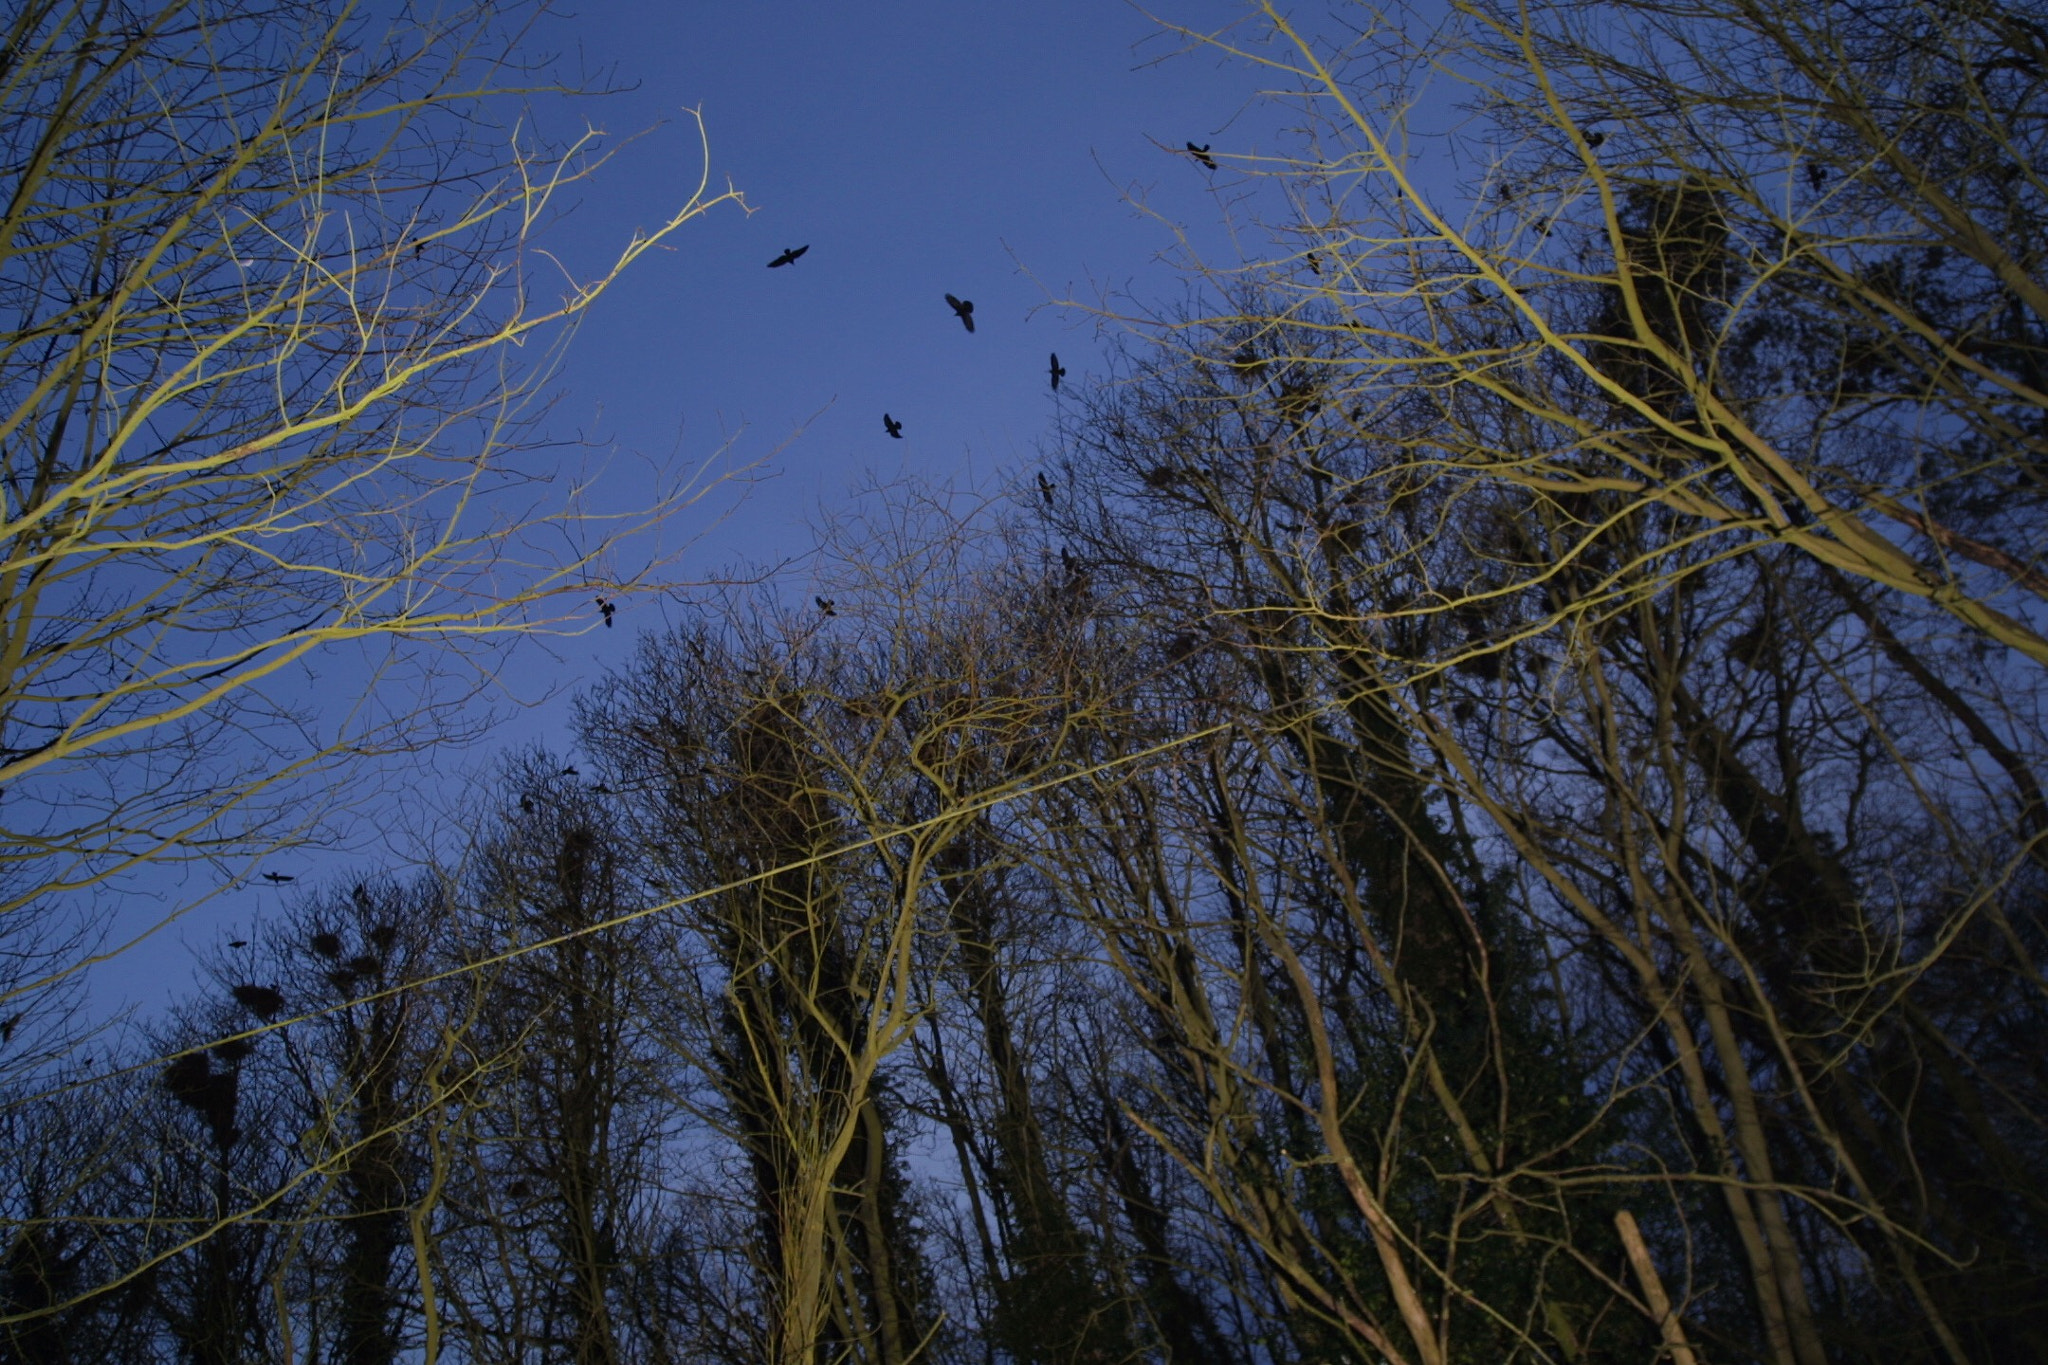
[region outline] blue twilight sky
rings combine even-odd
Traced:
[[[562,140],[586,118],[617,141],[651,128],[578,192],[574,212],[542,242],[585,271],[686,201],[702,163],[687,106],[703,109],[716,188],[731,180],[754,212],[725,207],[681,230],[672,249],[643,260],[594,308],[557,376],[549,433],[586,440],[630,482],[640,461],[698,463],[731,437],[739,460],[772,455],[762,480],[722,523],[696,514],[671,539],[703,533],[669,572],[690,580],[785,561],[793,600],[808,600],[808,521],[859,482],[906,473],[989,489],[1037,461],[1055,409],[1045,362],[1057,350],[1075,386],[1099,368],[1105,344],[1095,318],[1051,303],[1123,293],[1157,304],[1181,297],[1186,284],[1163,260],[1174,234],[1133,202],[1220,245],[1225,201],[1243,181],[1164,150],[1194,139],[1221,154],[1272,150],[1282,113],[1257,101],[1258,75],[1209,51],[1189,53],[1142,11],[1114,0],[897,0],[881,5],[587,0],[580,11],[543,20],[527,50],[559,54],[565,73],[632,89],[572,106],[542,105],[542,133]],[[92,984],[97,1004],[152,1003],[188,988],[195,954],[216,952],[226,937],[261,937],[265,912],[301,892],[399,862],[472,802],[472,782],[505,750],[537,742],[566,749],[573,691],[629,656],[635,635],[677,621],[686,607],[645,598],[628,601],[614,629],[517,656],[518,695],[552,702],[504,712],[486,741],[436,757],[429,772],[386,774],[347,849],[281,851],[262,865],[299,878],[290,888],[257,883],[224,891],[103,969]],[[1234,0],[1163,0],[1162,17],[1212,32],[1247,17]],[[130,930],[157,919],[214,873],[198,870],[118,918]],[[978,331],[968,336],[943,301],[946,292],[974,301]],[[765,268],[785,246],[811,249],[788,269]],[[901,442],[883,433],[884,410],[905,424]]]

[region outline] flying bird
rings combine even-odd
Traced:
[[[293,882],[296,878],[292,875],[273,872],[263,872],[264,879],[279,885]]]
[[[565,777],[574,777],[579,775],[579,771],[575,765],[571,764],[564,767],[559,775]]]
[[[248,940],[230,940],[227,945],[230,949],[240,949],[248,946]]]
[[[1043,499],[1048,505],[1052,505],[1056,486],[1055,482],[1048,479],[1041,470],[1036,475],[1038,489]]]
[[[768,263],[768,268],[777,268],[790,265],[803,256],[809,249],[809,244],[796,248],[786,248],[774,259]]]
[[[1217,164],[1209,154],[1210,150],[1210,144],[1203,144],[1198,146],[1190,141],[1185,144],[1188,151],[1201,164],[1207,169],[1213,171],[1218,169]]]
[[[884,424],[886,432],[891,438],[902,439],[902,423],[892,418],[890,414],[884,412]]]
[[[964,301],[948,293],[944,297],[956,315],[962,322],[966,330],[972,334],[975,330],[975,324],[972,315],[974,306],[971,301]]]
[[[1051,353],[1049,361],[1049,369],[1051,388],[1054,392],[1058,391],[1062,379],[1067,374],[1067,370],[1060,365],[1059,359],[1056,353]]]
[[[828,617],[836,617],[835,603],[834,599],[829,599],[822,596],[815,596],[814,601],[822,614]]]

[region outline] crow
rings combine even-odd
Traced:
[[[785,248],[782,253],[768,263],[768,268],[778,268],[792,264],[806,253],[810,247],[806,245],[798,248]]]
[[[25,1011],[15,1013],[0,1023],[0,1045],[9,1042],[20,1023],[25,1017]]]
[[[944,297],[956,315],[962,322],[967,332],[972,333],[976,330],[972,315],[974,306],[972,302],[959,299],[947,292]]]
[[[891,438],[902,439],[902,423],[892,418],[890,414],[884,412],[884,424],[886,432]]]
[[[1036,474],[1037,486],[1042,497],[1048,506],[1052,505],[1054,499],[1055,483],[1047,478],[1042,471]]]
[[[248,940],[230,940],[227,945],[230,949],[240,949],[248,946]]]
[[[601,612],[605,627],[609,628],[613,626],[613,620],[616,610],[616,602],[600,597],[595,600]]]
[[[522,794],[519,799],[519,806],[522,813],[528,814],[532,814],[536,808],[531,796]]]
[[[1080,569],[1079,563],[1067,547],[1062,546],[1060,550],[1060,559],[1064,571],[1069,578],[1078,576]]]
[[[559,775],[565,777],[574,777],[580,775],[577,767],[573,765],[566,765]]]
[[[262,874],[264,879],[279,885],[294,882],[295,876],[273,872],[266,872]]]
[[[1603,132],[1596,131],[1587,134],[1585,139],[1587,146],[1591,149],[1598,149],[1604,142],[1607,135]]]
[[[1826,176],[1826,169],[1817,162],[1808,162],[1806,169],[1807,179],[1812,190],[1818,192],[1824,187]]]
[[[1049,361],[1049,368],[1051,388],[1054,392],[1058,391],[1061,379],[1066,376],[1067,370],[1060,365],[1059,359],[1056,353],[1051,353]]]
[[[1185,144],[1188,151],[1195,159],[1207,169],[1213,171],[1218,169],[1217,164],[1209,154],[1211,144],[1203,144],[1198,146],[1190,141]]]
[[[1322,273],[1322,267],[1315,251],[1306,252],[1305,260],[1312,273],[1319,277]]]
[[[835,601],[821,596],[815,596],[814,601],[822,614],[828,617],[836,616]]]

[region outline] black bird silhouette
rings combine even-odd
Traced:
[[[959,299],[947,292],[944,297],[956,315],[962,322],[968,332],[972,334],[975,330],[975,324],[972,315],[974,306],[972,302]]]
[[[519,799],[519,806],[522,812],[526,814],[532,814],[535,809],[535,805],[532,799],[529,795],[522,795]]]
[[[25,1012],[17,1012],[0,1023],[0,1044],[4,1044],[10,1041],[16,1029],[25,1016]]]
[[[1322,273],[1322,267],[1315,251],[1306,252],[1305,260],[1312,273],[1319,277]]]
[[[1067,370],[1060,365],[1057,353],[1051,353],[1049,361],[1049,371],[1052,391],[1057,392],[1062,378],[1067,374]]]
[[[1588,147],[1596,149],[1604,143],[1606,136],[1605,132],[1595,131],[1587,134],[1585,140]]]
[[[1826,174],[1825,168],[1817,162],[1808,162],[1806,169],[1806,174],[1809,184],[1813,191],[1817,192],[1821,190],[1825,184]]]
[[[1060,558],[1063,569],[1069,578],[1077,577],[1079,570],[1078,562],[1067,547],[1062,546],[1060,550]]]
[[[1218,169],[1217,164],[1209,154],[1211,144],[1203,144],[1199,146],[1190,141],[1185,144],[1188,151],[1201,164],[1207,169],[1213,171]]]
[[[226,945],[232,949],[239,949],[244,948],[248,945],[248,941],[244,940],[232,940]]]
[[[1043,499],[1049,506],[1053,503],[1056,484],[1047,478],[1042,471],[1036,474],[1037,485]]]
[[[902,423],[892,418],[886,411],[884,417],[884,425],[887,433],[891,438],[902,439]]]
[[[264,872],[263,877],[274,884],[284,884],[294,882],[295,876],[273,872]]]
[[[609,628],[613,626],[613,620],[616,610],[616,602],[600,597],[595,600],[601,612],[605,627]]]
[[[804,255],[810,247],[806,245],[798,248],[785,248],[782,253],[768,263],[768,268],[779,268],[793,263]]]
[[[566,777],[574,777],[580,775],[577,767],[573,765],[566,765],[559,775]]]
[[[821,596],[815,596],[814,601],[824,616],[831,617],[836,616],[835,601]]]

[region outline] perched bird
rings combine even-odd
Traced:
[[[887,433],[891,438],[902,439],[902,423],[892,418],[890,414],[884,412],[884,425]]]
[[[0,1044],[4,1044],[10,1041],[15,1031],[25,1016],[25,1012],[17,1012],[0,1023]]]
[[[1195,145],[1191,140],[1185,144],[1189,153],[1193,155],[1196,160],[1207,169],[1213,171],[1218,169],[1217,164],[1209,154],[1210,150],[1210,144]]]
[[[786,248],[774,259],[768,263],[768,268],[778,268],[792,264],[806,253],[810,247],[806,245],[798,248]]]
[[[1048,506],[1052,505],[1056,486],[1055,482],[1048,479],[1042,471],[1036,474],[1037,486],[1042,497]]]
[[[1588,147],[1596,149],[1604,143],[1606,136],[1605,132],[1595,131],[1587,134],[1585,140]]]
[[[1806,167],[1806,175],[1811,189],[1816,192],[1820,191],[1825,184],[1826,174],[1825,168],[1817,162],[1809,162]]]
[[[821,596],[815,596],[814,601],[822,614],[828,617],[836,616],[835,601]]]
[[[579,771],[575,765],[571,764],[564,767],[559,775],[566,777],[574,777],[579,775]]]
[[[956,315],[962,322],[966,330],[972,334],[975,330],[975,324],[972,316],[974,304],[970,301],[964,301],[948,293],[944,297]]]
[[[274,884],[284,884],[294,882],[295,876],[273,872],[264,872],[263,877]]]
[[[613,620],[616,610],[616,603],[609,599],[600,597],[595,599],[602,616],[604,626],[608,628],[613,627]]]
[[[1067,375],[1067,370],[1060,365],[1059,359],[1056,353],[1051,353],[1049,363],[1049,369],[1051,388],[1054,392],[1058,391],[1061,379]]]
[[[531,796],[522,794],[519,800],[519,806],[522,813],[528,814],[532,814],[536,808]]]

